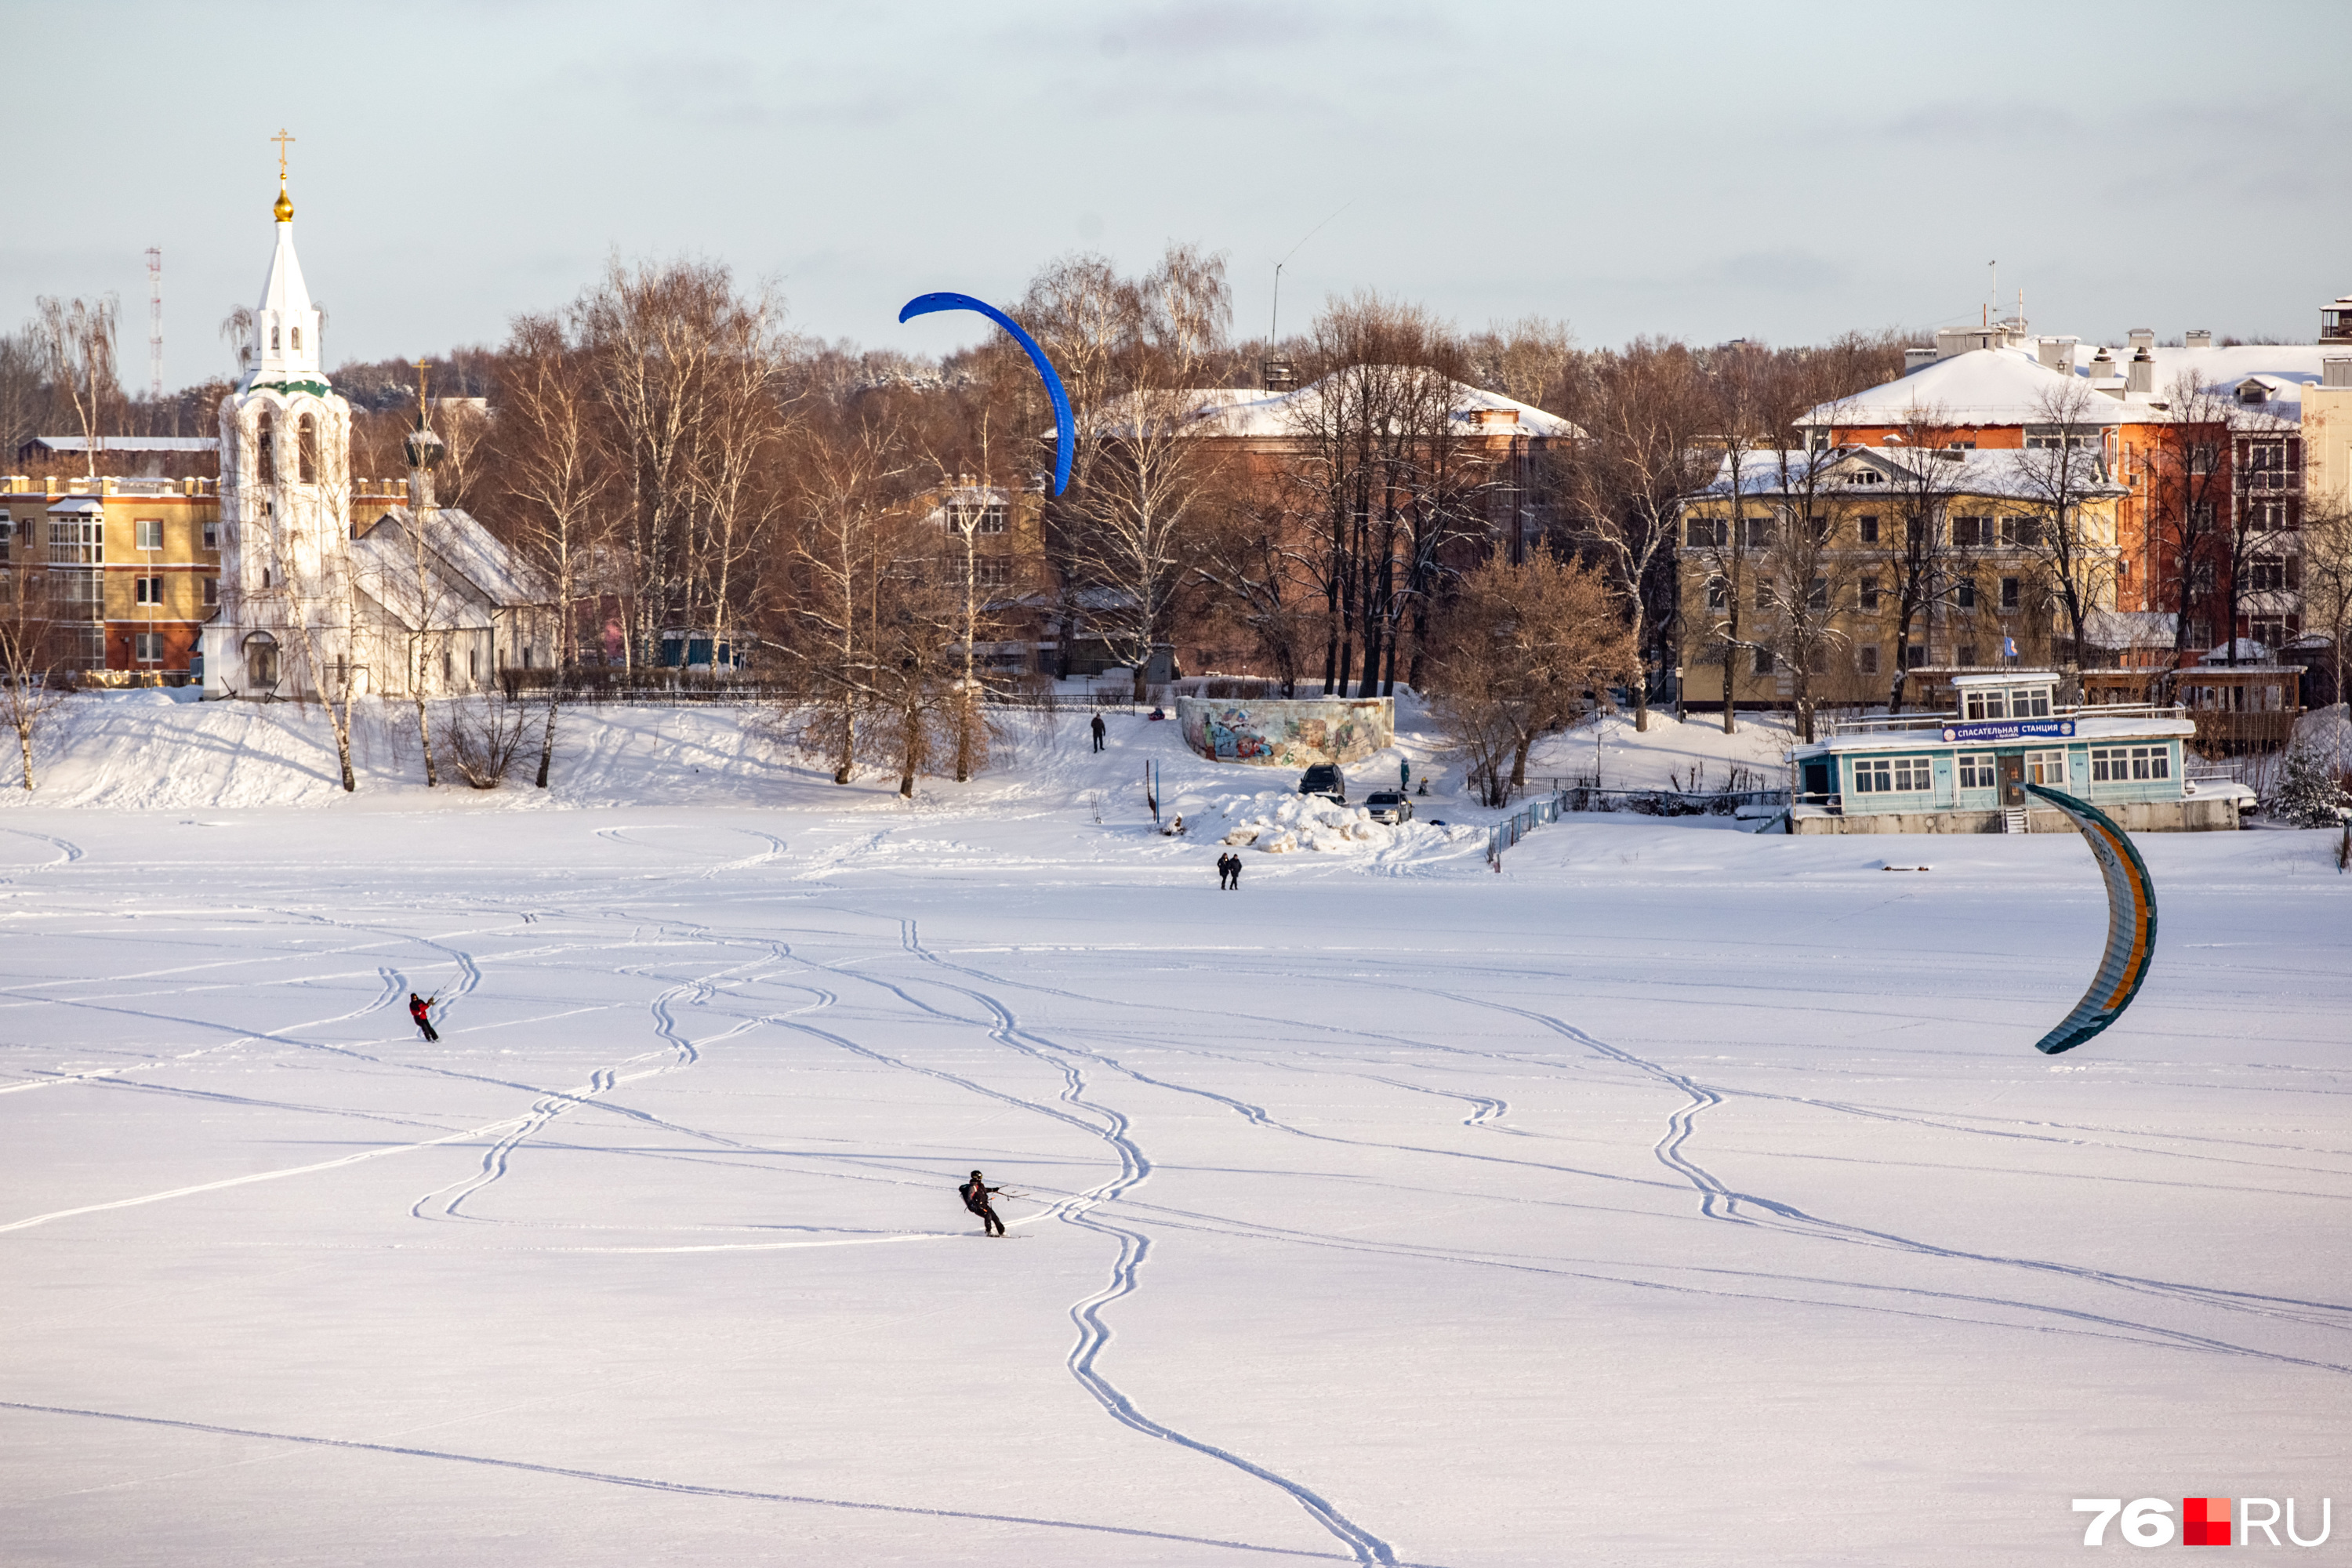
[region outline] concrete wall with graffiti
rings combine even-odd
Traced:
[[[1390,745],[1393,740],[1393,698],[1279,700],[1207,699],[1179,696],[1176,714],[1186,742],[1198,754],[1216,761],[1279,767],[1302,767],[1318,763],[1353,763]]]

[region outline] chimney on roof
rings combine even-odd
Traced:
[[[2154,390],[2154,363],[2149,348],[2144,344],[2136,350],[2126,366],[2126,393],[2136,395],[2152,396]]]
[[[2155,343],[2155,334],[2152,329],[2145,328],[2134,328],[2127,334],[2130,345],[2135,349],[2152,349]]]
[[[2207,349],[2212,347],[2212,333],[2208,330],[2189,330],[2184,336],[2185,346],[2189,349]]]
[[[2324,360],[2322,386],[2329,388],[2342,388],[2352,389],[2352,357],[2330,356]]]
[[[2045,368],[2068,374],[2072,373],[2074,351],[2079,340],[2072,337],[2044,337],[2037,341],[2037,360]]]

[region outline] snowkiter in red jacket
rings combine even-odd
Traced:
[[[426,1041],[437,1041],[439,1037],[429,1018],[429,1009],[437,998],[421,998],[412,992],[408,1005],[410,1014]]]

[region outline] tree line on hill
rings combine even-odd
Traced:
[[[464,508],[539,564],[573,616],[557,677],[742,656],[791,693],[789,733],[844,781],[861,764],[968,778],[987,762],[990,699],[1038,679],[1003,651],[1045,642],[1063,674],[1083,647],[1131,671],[1138,698],[1157,648],[1278,683],[1285,694],[1424,692],[1496,789],[1523,773],[1528,746],[1617,687],[1642,718],[1659,672],[1686,658],[1675,574],[1678,510],[1733,447],[1787,443],[1802,411],[1899,375],[1912,335],[1888,331],[1790,348],[1640,339],[1618,348],[1580,348],[1563,324],[1537,318],[1465,333],[1416,305],[1369,293],[1332,300],[1305,331],[1276,345],[1234,341],[1223,260],[1181,243],[1136,274],[1083,254],[1042,267],[1012,310],[1057,364],[1077,417],[1069,489],[1046,497],[1054,416],[1034,370],[1005,334],[936,361],[794,336],[777,299],[709,261],[618,261],[563,306],[515,318],[503,343],[439,354],[426,366],[440,505]],[[226,380],[150,399],[122,393],[106,307],[44,301],[39,316],[0,343],[0,432],[11,447],[53,428],[213,435]],[[352,476],[396,479],[419,408],[415,366],[392,360],[339,366],[331,378],[352,405]],[[1575,440],[1465,437],[1458,405],[1465,385],[1543,409],[1579,428]],[[1221,439],[1200,389],[1259,389],[1268,377],[1316,392],[1289,401],[1273,431]]]

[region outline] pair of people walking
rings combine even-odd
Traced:
[[[1229,850],[1220,856],[1216,863],[1220,877],[1220,886],[1222,890],[1233,890],[1237,889],[1243,864],[1241,858],[1237,853]]]

